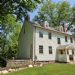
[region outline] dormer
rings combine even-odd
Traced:
[[[46,20],[44,23],[44,27],[47,28],[49,28],[49,24]]]

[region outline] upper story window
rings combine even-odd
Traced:
[[[49,54],[52,54],[52,46],[49,46]]]
[[[51,39],[52,39],[52,34],[50,33],[48,33],[48,38]]]
[[[73,43],[73,39],[74,38],[70,37],[70,42]]]
[[[39,53],[43,53],[43,45],[39,45]]]
[[[59,44],[61,44],[60,38],[57,38],[58,45]]]
[[[43,32],[40,31],[39,33],[39,37],[43,38]]]
[[[66,35],[65,38],[65,42],[68,42],[67,37]]]

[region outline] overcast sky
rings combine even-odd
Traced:
[[[39,14],[37,13],[40,7],[40,4],[37,9],[30,13],[30,20],[32,20],[36,14],[37,15]],[[72,5],[74,5],[75,4],[75,0],[65,0],[67,1]],[[51,0],[56,3],[63,1],[61,0]]]

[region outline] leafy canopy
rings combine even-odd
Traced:
[[[50,0],[47,0],[43,2],[42,5],[42,6],[38,12],[38,16],[37,14],[33,20],[34,21],[38,21],[40,23],[46,21],[48,21],[51,27],[52,25],[53,27],[56,26],[61,26],[59,25],[65,26],[67,23],[68,29],[67,27],[68,31],[72,26],[73,25],[75,25],[75,6],[72,6],[68,3],[70,2],[64,1],[62,1],[58,3],[55,3]]]
[[[17,15],[17,19],[20,19],[21,21],[22,17],[25,17],[28,13],[29,12],[33,10],[38,4],[39,2],[40,4],[41,0],[0,0],[0,18],[2,18],[6,15],[9,14],[13,14]]]

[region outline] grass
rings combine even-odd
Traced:
[[[47,64],[49,65],[45,65],[42,67],[29,68],[19,71],[6,74],[3,75],[75,75],[75,65],[73,64]],[[1,75],[2,75],[2,74],[1,73]]]

